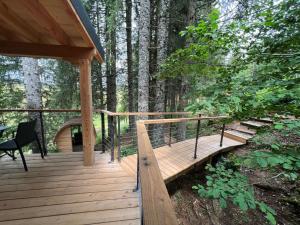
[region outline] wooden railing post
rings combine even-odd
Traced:
[[[47,155],[47,150],[45,138],[44,124],[43,121],[43,115],[42,111],[39,111],[40,123],[41,129],[41,133],[42,143],[44,155]]]
[[[101,129],[102,135],[101,133],[102,139],[102,144],[101,142],[102,147],[102,151],[103,153],[105,152],[105,148],[106,144],[105,140],[106,136],[105,138],[105,131],[106,133],[105,128],[105,116],[103,112],[102,111],[100,115],[101,117]]]

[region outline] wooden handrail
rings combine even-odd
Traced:
[[[143,224],[148,225],[174,225],[178,224],[176,219],[175,212],[172,206],[170,198],[163,179],[155,156],[152,147],[145,125],[143,121],[136,121],[137,128],[138,144],[138,154],[140,177],[143,217]]]
[[[81,112],[81,110],[79,109],[0,109],[0,112]]]
[[[102,112],[110,116],[152,116],[169,115],[192,115],[192,113],[190,112],[113,112],[106,110],[102,110],[96,109],[95,112]]]
[[[92,110],[95,112],[104,113],[110,116],[151,116],[170,115],[192,115],[192,113],[190,112],[112,112],[107,110],[97,109]],[[81,109],[0,109],[0,112],[81,112]]]
[[[176,123],[192,121],[201,120],[214,120],[230,118],[227,116],[220,116],[210,117],[206,117],[200,116],[202,117],[183,118],[169,119],[161,119],[143,120],[139,120],[143,122],[143,124],[157,124],[172,123]]]

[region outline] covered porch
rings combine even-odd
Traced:
[[[102,64],[104,51],[92,25],[84,8],[79,0],[38,0],[40,1],[32,0],[0,0],[0,55],[46,58],[54,58],[66,60],[79,67],[80,75],[80,93],[83,140],[83,164],[86,166],[93,166],[95,159],[93,141],[93,131],[92,117],[93,115],[91,81],[91,62],[94,58]]]

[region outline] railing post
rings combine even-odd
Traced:
[[[43,120],[43,116],[42,111],[39,111],[40,123],[41,129],[41,133],[42,143],[43,147],[44,155],[47,155],[47,149],[45,141],[44,126]]]
[[[103,112],[101,112],[101,131],[102,129],[101,133],[102,132],[101,136],[102,134],[102,144],[101,142],[102,146],[102,151],[104,154],[105,150],[105,144],[106,146],[105,139],[105,116]]]
[[[200,129],[200,124],[201,120],[200,117],[197,123],[197,127],[196,138],[195,148],[194,153],[194,159],[198,158],[197,157],[197,151],[198,141]]]
[[[114,117],[112,116],[110,116],[110,122],[111,120],[110,125],[111,126],[110,129],[111,145],[111,160],[113,163],[114,159],[114,131],[115,133],[114,128]]]
[[[222,130],[220,143],[220,147],[222,147],[223,143],[224,132],[225,128],[225,123],[223,123]]]
[[[118,118],[118,135],[117,133],[118,137],[118,161],[122,160],[121,159],[121,135],[120,120],[120,116],[116,117]]]
[[[140,177],[138,176],[140,176],[139,163],[140,163],[139,160],[139,150],[137,150],[137,167],[136,182],[136,187],[133,191],[135,192],[139,190]]]
[[[169,141],[168,145],[171,146],[171,142],[172,130],[172,123],[169,123]],[[170,118],[172,119],[172,114]]]

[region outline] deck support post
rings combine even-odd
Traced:
[[[200,124],[201,120],[200,119],[197,121],[197,125],[196,140],[194,154],[194,159],[198,158],[197,157],[197,153],[198,141],[200,129]]]
[[[106,139],[105,135],[105,131],[106,133],[105,128],[105,116],[103,112],[102,111],[100,115],[101,117],[101,129],[102,135],[101,133],[102,139],[102,143],[101,141],[102,149],[103,154],[105,151],[105,144],[106,146],[105,137]]]
[[[85,166],[90,166],[94,165],[95,158],[94,155],[94,145],[92,135],[93,137],[93,126],[92,117],[93,115],[92,104],[91,69],[91,59],[79,59],[80,77],[80,91],[81,109],[82,125],[83,141],[84,163]]]
[[[221,138],[220,143],[220,147],[222,147],[223,143],[224,132],[225,128],[225,123],[223,123],[222,128]]]

